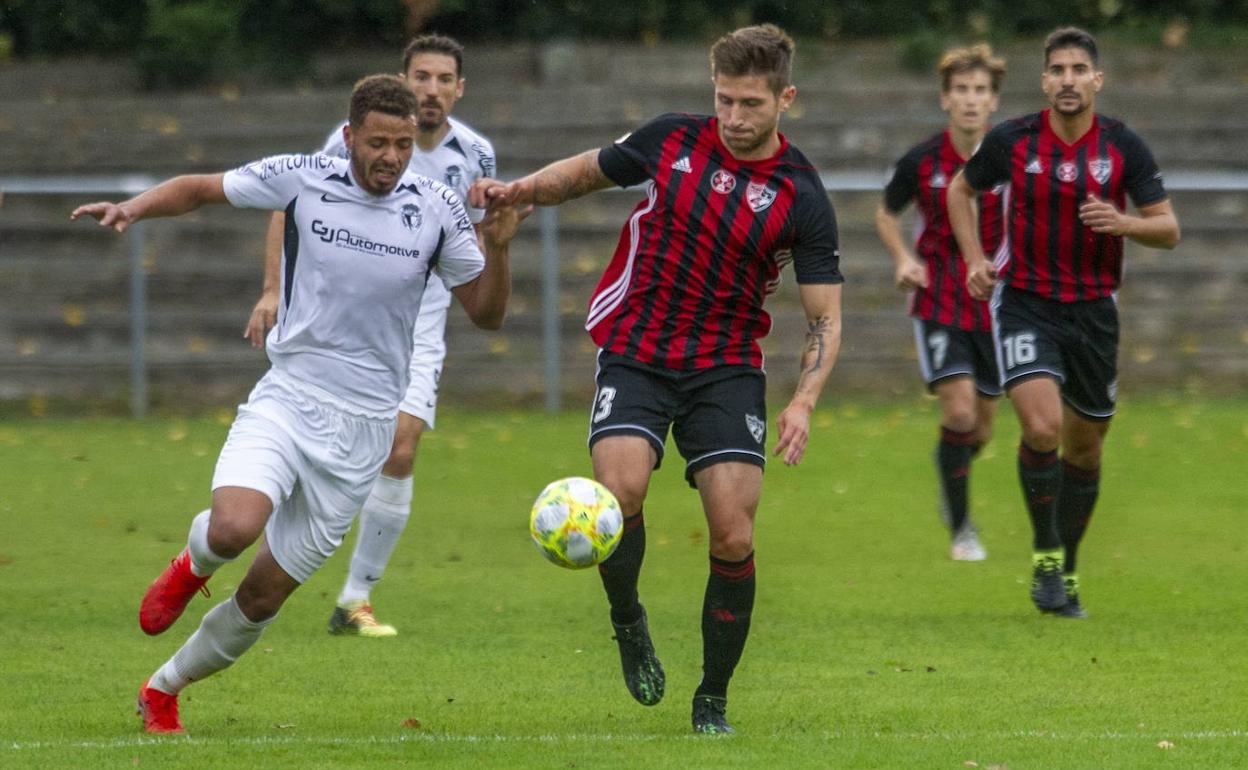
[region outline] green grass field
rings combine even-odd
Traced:
[[[634,704],[623,687],[599,581],[593,572],[565,572],[543,561],[528,542],[526,509],[547,480],[588,471],[583,415],[446,411],[421,449],[413,520],[374,599],[382,619],[400,626],[397,640],[328,637],[324,628],[349,557],[350,543],[296,595],[254,648],[235,667],[184,692],[181,709],[189,737],[147,738],[132,713],[135,689],[240,579],[245,565],[232,563],[213,578],[213,599],[196,598],[180,623],[160,638],[144,637],[136,623],[137,601],[147,584],[182,546],[191,515],[206,505],[211,472],[231,415],[200,420],[37,420],[0,423],[0,767],[223,767],[670,768],[1227,768],[1248,766],[1248,667],[1245,654],[1248,401],[1128,399],[1110,434],[1100,506],[1081,556],[1087,621],[1040,617],[1027,601],[1029,531],[1013,469],[1017,428],[1004,405],[997,437],[974,467],[974,513],[991,556],[984,564],[951,563],[936,515],[930,452],[935,437],[935,407],[925,400],[894,406],[833,405],[817,414],[808,458],[799,468],[769,467],[757,536],[759,591],[752,636],[734,682],[729,713],[740,734],[726,738],[695,737],[689,730],[689,700],[700,672],[699,610],[706,571],[706,541],[696,495],[684,485],[675,451],[655,479],[647,507],[648,551],[641,589],[668,678],[668,698],[652,709]]]

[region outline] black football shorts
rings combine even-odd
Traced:
[[[671,370],[649,365],[618,354],[599,351],[596,391],[590,417],[589,446],[605,436],[627,434],[645,437],[656,451],[656,470],[661,464],[669,427],[679,452],[686,461],[685,478],[694,487],[693,475],[701,469],[722,462],[742,462],[764,467],[767,426],[765,398],[765,376],[761,370],[745,365],[728,365],[699,370]]]
[[[1049,376],[1059,381],[1063,402],[1086,418],[1096,420],[1110,419],[1116,410],[1119,327],[1115,300],[1111,297],[1094,300],[1065,303],[1002,284],[997,290],[991,304],[997,357],[1006,389],[1032,376]]]
[[[1002,390],[991,332],[985,331],[972,331],[942,324],[934,320],[913,319],[917,352],[921,373],[930,390],[940,381],[955,377],[973,377],[977,392],[986,397],[1001,396]]]

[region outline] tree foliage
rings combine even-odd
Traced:
[[[0,51],[20,57],[53,55],[126,54],[133,56],[150,86],[189,85],[241,67],[260,65],[279,77],[295,77],[315,52],[336,47],[398,43],[421,29],[436,29],[467,41],[540,40],[559,38],[630,40],[650,43],[662,40],[705,40],[744,23],[776,22],[799,38],[835,39],[884,36],[914,39],[921,49],[923,36],[976,34],[1000,37],[1039,33],[1062,24],[1077,24],[1095,31],[1157,27],[1175,20],[1209,27],[1248,26],[1248,0],[845,0],[630,0],[342,0],[108,0],[7,0],[0,4]]]

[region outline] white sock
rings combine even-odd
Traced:
[[[210,515],[210,510],[203,510],[193,520],[188,538],[188,547],[191,563],[191,571],[200,578],[213,574],[218,568],[232,560],[218,555],[209,546],[207,537]]]
[[[339,605],[368,600],[372,588],[381,578],[391,555],[405,527],[411,511],[413,481],[411,476],[400,479],[380,474],[360,512],[356,543],[347,578],[338,600]]]
[[[153,674],[147,686],[175,696],[190,683],[203,679],[228,667],[258,640],[263,630],[274,618],[257,623],[245,618],[233,595],[204,615],[199,627],[177,652]]]

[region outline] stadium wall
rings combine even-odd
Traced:
[[[392,55],[370,52],[319,59],[305,83],[280,88],[241,83],[159,96],[142,94],[134,68],[125,63],[10,65],[0,69],[1,178],[141,174],[159,178],[191,170],[219,170],[272,153],[316,148],[342,112],[351,81],[367,72],[395,69]],[[9,193],[0,198],[0,401],[33,410],[126,404],[129,377],[128,252],[124,241],[65,216],[83,195]],[[503,177],[524,173],[569,152],[607,143],[651,115],[670,110],[705,111],[711,107],[703,46],[644,47],[554,43],[471,48],[466,65],[468,89],[455,114],[494,139]],[[1248,190],[1212,186],[1172,192],[1185,234],[1178,251],[1161,252],[1130,246],[1123,291],[1122,390],[1167,389],[1242,392],[1248,384]],[[150,311],[147,345],[153,401],[158,407],[193,408],[235,404],[266,365],[262,354],[245,345],[240,333],[258,289],[265,214],[221,209],[149,224],[143,257]],[[1098,107],[1129,122],[1151,144],[1164,170],[1224,181],[1228,172],[1248,173],[1248,90],[1248,53],[1220,51],[1202,54],[1148,47],[1106,50],[1103,62],[1109,78]],[[802,50],[797,76],[799,101],[782,128],[824,171],[875,176],[882,187],[888,167],[907,147],[942,126],[932,78],[904,70],[897,46],[857,44]],[[877,192],[832,189],[842,231],[846,315],[842,361],[828,392],[902,397],[920,392],[910,327],[891,283],[891,265],[871,225]],[[543,403],[538,229],[530,223],[515,245],[516,287],[507,328],[491,335],[472,330],[462,313],[453,313],[444,388],[447,403]],[[559,308],[563,391],[572,404],[588,401],[594,352],[581,328],[585,302],[635,197],[615,192],[568,204],[559,210],[561,261]],[[791,279],[769,305],[778,323],[765,344],[772,387],[782,394],[795,380],[803,324]],[[1001,115],[1029,112],[1040,107],[1038,47],[1033,43],[1005,49],[1010,65]]]

